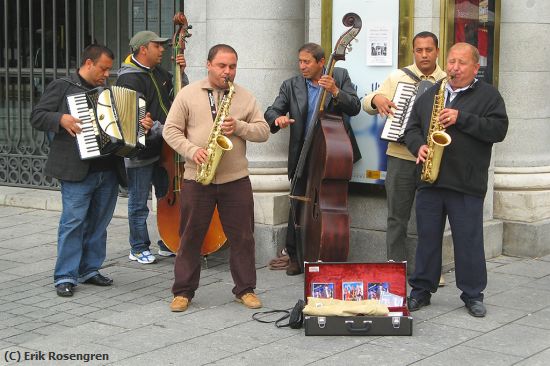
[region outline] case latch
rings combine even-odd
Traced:
[[[393,328],[397,329],[400,328],[400,317],[396,316],[394,317],[392,317],[392,322]]]
[[[326,317],[318,317],[317,320],[319,328],[322,329],[326,326]]]

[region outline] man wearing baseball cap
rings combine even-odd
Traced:
[[[140,92],[145,96],[147,109],[146,117],[140,122],[144,125],[151,128],[146,136],[146,148],[138,153],[135,158],[125,159],[126,168],[128,179],[128,214],[130,234],[129,239],[131,247],[128,259],[143,264],[149,264],[155,262],[156,258],[150,251],[150,240],[147,227],[147,219],[149,212],[147,202],[151,186],[154,185],[157,198],[162,197],[166,194],[168,186],[168,177],[165,171],[159,165],[159,161],[162,144],[162,129],[173,99],[172,91],[173,87],[171,74],[160,66],[166,43],[169,39],[158,36],[155,32],[145,30],[137,33],[132,37],[129,43],[132,52],[125,60],[120,67],[116,84]],[[181,66],[183,85],[189,84],[187,77],[183,71],[186,63],[183,55],[178,55],[176,62]],[[159,240],[159,255],[164,256],[175,255]]]
[[[141,31],[135,34],[131,39],[129,44],[133,52],[137,51],[142,46],[147,46],[148,42],[164,43],[168,41],[168,38],[159,37],[155,32],[144,30],[146,31]]]

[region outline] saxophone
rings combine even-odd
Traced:
[[[218,107],[218,111],[208,140],[206,150],[207,148],[208,156],[207,161],[201,164],[197,168],[196,181],[204,185],[209,185],[212,181],[215,175],[219,163],[225,151],[229,151],[233,148],[233,144],[229,138],[223,134],[221,127],[224,119],[229,115],[229,111],[234,91],[234,85],[229,79],[225,79],[229,87],[229,92],[225,95],[223,97]]]
[[[423,165],[421,176],[421,180],[431,183],[435,182],[438,176],[445,145],[446,146],[451,143],[451,139],[450,135],[446,133],[444,127],[439,121],[439,115],[445,104],[445,90],[449,77],[443,79],[434,100],[430,123],[427,140],[427,144],[429,149],[427,157]]]

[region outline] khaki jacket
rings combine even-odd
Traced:
[[[413,79],[400,69],[397,69],[392,72],[384,81],[377,90],[367,95],[363,100],[363,109],[369,114],[374,115],[378,113],[377,109],[374,108],[372,104],[372,100],[376,95],[380,94],[391,100],[392,100],[399,82],[404,82],[415,83]],[[387,155],[410,161],[416,161],[416,157],[412,155],[404,144],[389,141],[386,153]],[[429,80],[435,83],[437,81],[445,77],[446,73],[437,65],[433,73],[427,76],[423,75],[416,65],[415,63],[406,67],[423,80]]]

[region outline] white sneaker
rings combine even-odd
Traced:
[[[164,257],[171,257],[175,256],[175,253],[174,253],[166,246],[162,240],[159,240],[157,244],[158,244],[159,249],[158,251],[158,255]]]
[[[130,252],[129,257],[129,259],[133,261],[137,261],[139,263],[145,264],[149,264],[154,263],[156,259],[154,255],[148,250],[138,253],[134,253]]]
[[[164,257],[172,257],[176,254],[168,250],[164,250],[160,249],[158,251],[158,255]]]

